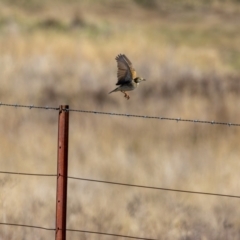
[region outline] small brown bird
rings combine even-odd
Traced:
[[[115,84],[120,86],[110,92],[109,93],[120,91],[123,93],[125,98],[130,99],[130,96],[125,92],[127,91],[131,91],[138,87],[139,83],[143,81],[146,81],[146,79],[139,77],[137,77],[137,74],[135,70],[132,66],[132,64],[130,60],[123,54],[119,54],[116,58],[118,70],[117,73],[118,82]]]

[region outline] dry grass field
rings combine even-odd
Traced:
[[[212,0],[206,1],[172,0],[166,1],[148,0],[72,0],[68,1],[0,0],[0,102],[7,103],[57,107],[62,104],[67,104],[74,109],[104,111],[108,112],[240,123],[240,0]],[[236,195],[240,196],[239,168],[240,164],[240,128],[226,126],[132,118],[70,112],[69,175],[79,177],[158,187]],[[69,179],[67,228],[111,233],[158,239],[201,240],[240,240],[239,199],[125,187]],[[0,106],[0,171],[6,171],[56,174],[58,111],[13,108]],[[52,177],[41,177],[0,174],[0,222],[24,224],[55,228],[55,211],[56,179]],[[130,93],[131,99],[127,101],[120,93],[107,94],[116,86],[116,68],[115,55],[125,53],[132,61],[139,75],[147,79],[137,90]],[[11,239],[54,239],[55,233],[51,231],[0,225],[0,240]],[[117,239],[109,236],[73,232],[67,232],[67,239]]]

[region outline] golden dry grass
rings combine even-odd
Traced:
[[[150,5],[145,1],[92,1],[50,1],[1,1],[0,6],[0,97],[0,102],[55,106],[68,103],[71,108],[123,113],[232,122],[239,122],[240,64],[240,46],[239,15],[240,9],[238,1],[201,1],[195,4],[189,1],[153,1]],[[238,173],[240,152],[239,147],[240,130],[236,127],[231,127],[151,120],[76,113],[70,113],[69,175],[80,177],[160,187],[239,195]],[[79,181],[69,180],[68,205],[68,228],[163,239],[239,239],[239,199],[234,199],[130,188]],[[0,107],[0,171],[56,173],[57,127],[58,111],[20,109]],[[27,177],[1,174],[0,221],[49,227],[55,227],[55,192],[56,182],[54,178]],[[116,63],[113,58],[119,53],[125,53],[132,61],[138,73],[148,80],[131,94],[131,99],[127,102],[120,93],[108,94],[114,87],[116,79]],[[0,226],[0,239],[53,239],[55,233],[39,230]],[[68,239],[93,239],[106,237],[89,234],[68,233]]]

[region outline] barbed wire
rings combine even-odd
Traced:
[[[108,236],[119,237],[129,238],[133,239],[148,240],[156,240],[158,239],[149,238],[137,237],[133,236],[125,235],[110,233],[101,232],[93,231],[84,230],[74,229],[66,229],[66,231],[73,232],[77,232],[86,233],[102,235]],[[0,225],[10,226],[19,227],[23,227],[39,229],[43,230],[54,231],[61,230],[63,229],[50,228],[38,226],[30,225],[20,224],[10,223],[6,223],[0,222]]]
[[[117,113],[105,112],[95,111],[83,110],[71,109],[66,110],[68,111],[84,113],[98,114],[116,116],[120,116],[137,118],[152,119],[160,120],[164,120],[180,122],[187,122],[196,123],[209,124],[222,125],[231,126],[235,126],[239,127],[240,125],[240,124],[236,123],[219,122],[215,121],[198,120],[190,119],[175,118],[163,117],[154,116],[142,115],[127,114]]]
[[[10,174],[17,175],[22,175],[33,176],[37,176],[52,177],[57,177],[57,174],[46,174],[32,173],[28,173],[14,172],[0,171],[0,174],[8,174],[12,175]]]
[[[37,109],[53,110],[59,110],[59,107],[56,107],[42,106],[26,105],[16,104],[9,104],[0,102],[0,107],[3,106],[9,107],[22,108]]]
[[[209,195],[223,197],[240,198],[240,196],[234,195],[223,194],[215,193],[204,192],[196,191],[183,190],[167,188],[157,187],[147,186],[132,184],[123,183],[107,181],[91,179],[75,177],[68,176],[69,179],[79,180],[83,181],[87,181],[101,183],[117,185],[125,186],[130,187],[144,188],[146,189],[159,190],[177,192],[194,194]]]
[[[140,118],[147,119],[164,120],[169,121],[198,123],[204,124],[219,125],[232,126],[236,127],[240,127],[240,123],[220,122],[212,120],[212,121],[207,120],[191,119],[183,119],[179,117],[177,118],[162,117],[156,116],[141,115],[129,114],[119,113],[109,112],[95,111],[91,110],[71,109],[65,109],[65,111],[82,113],[97,114],[101,115],[120,116],[125,117]],[[13,107],[18,108],[40,109],[51,110],[59,110],[59,107],[38,106],[30,105],[10,104],[8,104],[0,102],[0,106]]]

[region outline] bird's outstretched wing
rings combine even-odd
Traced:
[[[119,54],[116,58],[117,64],[118,69],[117,74],[118,81],[116,85],[119,85],[130,82],[137,77],[136,71],[135,70],[132,66],[132,64],[130,60],[123,54]]]

